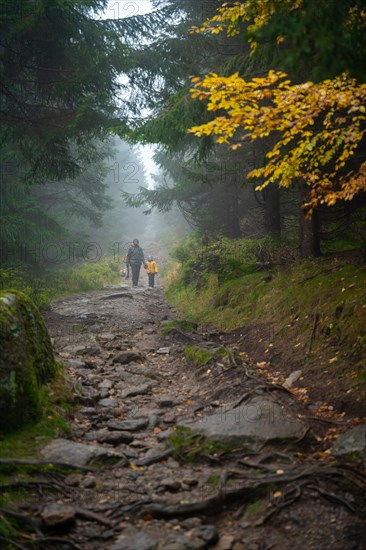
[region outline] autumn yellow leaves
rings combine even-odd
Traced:
[[[360,153],[364,145],[366,126],[366,84],[359,83],[346,73],[318,83],[308,82],[293,85],[284,72],[270,70],[265,77],[246,80],[237,73],[227,77],[211,73],[202,78],[192,78],[191,98],[207,102],[207,110],[217,114],[210,122],[189,129],[197,136],[215,136],[217,143],[227,143],[232,150],[241,147],[245,142],[272,136],[274,145],[267,153],[265,164],[250,171],[246,177],[259,181],[259,191],[271,183],[286,188],[300,181],[306,183],[310,189],[309,200],[305,206],[311,215],[312,210],[321,204],[332,206],[338,201],[349,201],[366,189],[366,162],[360,161]],[[228,33],[233,33],[238,19],[250,21],[258,28],[275,11],[275,3],[251,2],[237,2],[232,6],[224,5],[218,10],[218,14],[195,32],[222,30],[225,23]]]

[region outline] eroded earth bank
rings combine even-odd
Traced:
[[[366,549],[364,534],[366,477],[363,468],[361,443],[366,437],[365,425],[355,423],[345,416],[321,414],[313,403],[303,403],[295,390],[296,379],[280,385],[264,377],[245,353],[245,341],[238,343],[219,332],[177,321],[179,315],[164,301],[161,289],[131,288],[123,286],[59,300],[45,316],[57,358],[65,363],[73,392],[75,406],[70,414],[70,434],[48,444],[42,451],[43,459],[58,466],[47,475],[39,475],[29,489],[31,500],[20,507],[20,512],[30,517],[36,528],[39,549],[173,550],[214,548],[218,550],[319,549]]]

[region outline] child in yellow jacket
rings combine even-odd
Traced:
[[[153,257],[154,256],[149,256],[146,262],[146,266],[148,277],[148,283],[149,287],[154,288],[155,276],[158,273],[158,269],[157,264]]]

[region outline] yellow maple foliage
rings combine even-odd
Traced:
[[[193,98],[207,101],[207,109],[212,112],[219,111],[219,115],[206,124],[192,127],[189,131],[198,136],[215,135],[218,143],[227,143],[233,149],[237,149],[247,140],[251,141],[273,135],[276,140],[274,147],[266,154],[266,165],[247,174],[247,178],[261,178],[260,190],[273,183],[286,188],[299,181],[305,182],[310,187],[310,199],[306,206],[310,214],[314,208],[320,204],[331,206],[340,200],[349,202],[359,193],[366,190],[366,163],[364,154],[359,158],[366,130],[366,84],[360,84],[345,73],[333,79],[317,83],[307,82],[293,85],[285,73],[271,70],[265,77],[246,80],[237,73],[225,78],[213,72],[202,78],[193,77],[191,93]],[[200,32],[220,28],[220,33],[224,23],[232,35],[235,31],[238,19],[249,21],[258,28],[272,15],[276,7],[276,0],[265,2],[253,0],[221,6],[217,15],[194,32]],[[292,9],[300,8],[303,0],[291,1]]]

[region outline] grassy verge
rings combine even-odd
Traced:
[[[263,262],[256,262],[255,258],[236,257],[236,265],[227,258],[222,261],[209,251],[203,261],[196,250],[182,262],[181,269],[172,274],[166,297],[189,321],[212,325],[232,335],[242,342],[242,348],[255,361],[276,370],[279,381],[295,369],[304,369],[304,383],[313,388],[315,397],[322,399],[329,393],[329,399],[336,400],[340,408],[353,399],[355,413],[359,408],[361,416],[363,410],[362,397],[366,387],[366,267],[362,262],[359,255],[349,253],[326,258],[303,260],[292,260],[285,265],[279,267],[269,260],[263,268]],[[258,264],[261,270],[255,271]],[[227,269],[230,265],[236,269]],[[266,256],[271,257],[270,250]]]
[[[342,260],[330,259],[328,260],[309,260],[297,263],[287,267],[271,270],[270,277],[262,272],[249,274],[219,285],[217,275],[213,274],[206,276],[206,285],[198,291],[193,283],[187,286],[178,283],[170,287],[167,293],[168,299],[185,314],[186,318],[192,321],[212,324],[225,331],[244,326],[252,322],[266,321],[273,324],[273,334],[286,334],[296,324],[295,334],[310,333],[314,324],[314,317],[317,313],[319,317],[317,329],[322,334],[343,345],[346,350],[355,354],[366,347],[366,267],[344,263]]]
[[[117,262],[111,259],[106,259],[98,262],[91,262],[79,264],[69,269],[61,269],[45,270],[41,273],[36,274],[23,267],[0,269],[0,288],[5,289],[10,288],[22,291],[33,300],[36,305],[41,308],[47,308],[52,300],[60,296],[80,292],[99,289],[108,284],[114,284],[118,282],[119,278],[119,266]]]

